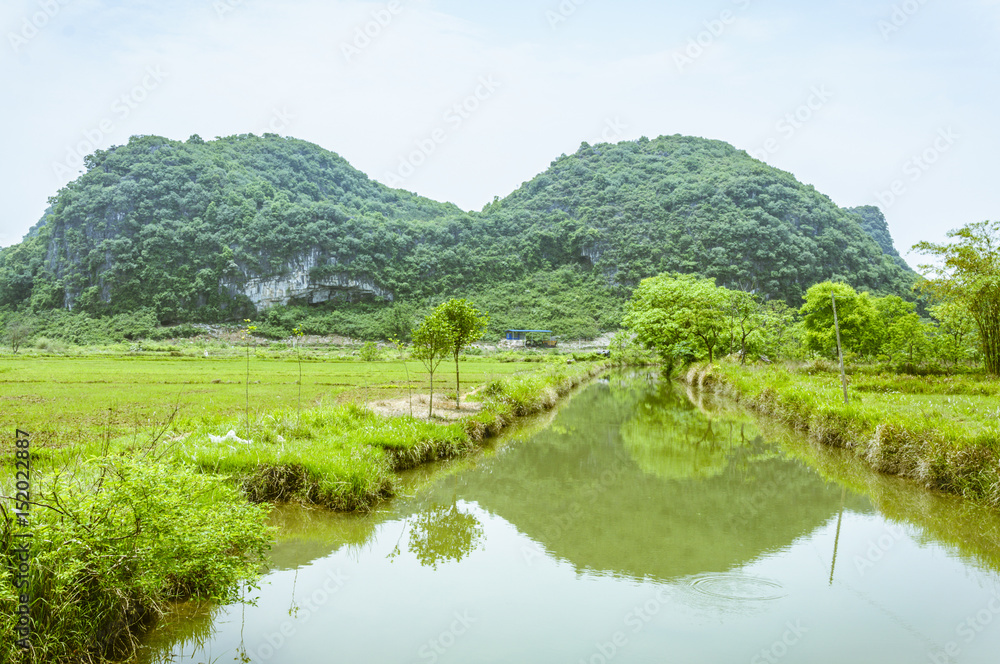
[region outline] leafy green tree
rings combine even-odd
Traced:
[[[943,301],[953,301],[970,313],[976,324],[987,372],[994,375],[1000,375],[1000,221],[970,223],[961,229],[950,231],[947,236],[956,240],[948,245],[922,242],[914,246],[914,250],[937,257],[941,262],[936,265],[921,265],[921,269],[931,276],[922,285],[923,290]]]
[[[747,355],[759,340],[759,332],[765,327],[767,311],[763,303],[755,295],[743,290],[727,290],[729,298],[726,309],[726,314],[729,338],[729,349],[731,353],[739,349],[741,364],[745,364]]]
[[[954,301],[945,301],[930,308],[930,313],[937,322],[937,334],[935,338],[935,347],[936,355],[942,359],[955,365],[972,357],[976,350],[977,338],[976,323],[968,309]]]
[[[676,363],[707,355],[710,362],[714,360],[714,350],[726,331],[726,307],[729,300],[729,290],[715,285],[715,281],[690,274],[663,274],[642,280],[627,306],[623,325],[634,333],[640,343],[658,353],[667,372],[671,372]],[[700,352],[695,348],[703,348],[704,354]]]
[[[12,354],[17,354],[22,346],[34,332],[33,325],[24,319],[16,318],[7,323],[5,337],[12,350]]]
[[[453,344],[454,332],[448,321],[440,311],[436,310],[424,319],[412,332],[412,356],[421,361],[429,373],[430,387],[428,419],[433,415],[433,385],[434,373],[441,362],[450,355]]]
[[[806,302],[800,310],[805,330],[805,344],[807,349],[831,357],[836,357],[836,336],[831,295],[835,296],[842,343],[845,350],[872,357],[878,350],[878,315],[868,293],[857,293],[851,286],[842,283],[824,282],[808,288],[805,297]]]
[[[489,323],[489,318],[488,314],[481,312],[465,299],[458,299],[454,298],[436,307],[435,313],[440,313],[452,329],[451,348],[455,364],[456,390],[456,407],[459,407],[460,399],[459,356],[461,351],[468,346],[483,337]]]
[[[872,299],[878,318],[878,324],[875,331],[879,352],[891,362],[897,355],[906,354],[910,362],[920,359],[927,352],[929,343],[927,326],[923,324],[919,316],[915,311],[915,304],[908,302],[897,296],[892,295]]]
[[[760,351],[764,354],[774,358],[781,357],[792,358],[800,356],[803,344],[801,324],[796,324],[797,312],[781,300],[772,300],[764,303],[763,324],[757,334]]]

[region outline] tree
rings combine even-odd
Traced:
[[[462,350],[479,339],[485,334],[489,321],[489,315],[479,311],[466,300],[454,298],[436,307],[435,313],[439,312],[447,322],[452,330],[451,346],[450,350],[454,357],[456,381],[456,407],[460,407],[459,355]]]
[[[876,335],[879,353],[886,356],[891,363],[897,354],[903,353],[907,354],[910,362],[919,359],[918,355],[923,355],[928,345],[927,328],[915,311],[915,305],[894,295],[872,299],[879,323],[876,329]]]
[[[421,361],[430,375],[430,392],[428,418],[432,417],[433,397],[433,380],[434,374],[441,361],[450,354],[453,344],[454,333],[449,323],[443,314],[436,309],[424,319],[412,333],[413,356]]]
[[[975,320],[967,309],[954,301],[947,301],[931,307],[929,312],[938,323],[935,344],[937,356],[954,364],[967,359],[974,354],[977,333]]]
[[[921,265],[920,269],[931,275],[920,287],[939,300],[954,302],[968,311],[974,319],[979,336],[987,372],[994,375],[1000,375],[1000,221],[985,221],[970,224],[960,229],[951,231],[946,235],[957,240],[949,245],[922,242],[915,245],[913,250],[942,259],[938,265]]]
[[[759,344],[761,351],[773,357],[799,357],[802,346],[801,324],[796,324],[797,311],[788,306],[783,300],[772,300],[765,303],[764,310],[764,326],[757,332],[760,340]]]
[[[800,311],[804,318],[806,348],[833,358],[836,354],[836,342],[831,295],[835,295],[842,342],[846,349],[862,355],[874,355],[878,350],[878,318],[871,299],[867,293],[857,293],[850,285],[828,281],[809,287],[804,298],[806,302]]]
[[[17,354],[20,348],[33,332],[33,328],[28,322],[18,319],[14,319],[7,324],[5,336],[11,348],[13,354]]]
[[[741,364],[745,364],[752,337],[766,325],[766,311],[763,303],[752,293],[742,290],[728,290],[727,316],[729,331],[730,352],[735,351],[737,344],[739,348]]]
[[[704,355],[694,349],[702,345],[710,362],[714,360],[714,350],[726,328],[726,308],[729,298],[727,289],[716,286],[715,281],[690,274],[665,274],[643,279],[627,306],[623,324],[635,334],[638,341],[659,354],[667,372],[671,371],[676,363]]]

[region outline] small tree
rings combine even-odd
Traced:
[[[246,410],[246,422],[247,430],[249,433],[250,427],[249,383],[250,375],[250,352],[253,339],[253,333],[256,331],[257,327],[253,325],[250,319],[244,319],[245,326],[239,329],[240,339],[244,342],[246,351],[246,378],[245,382]]]
[[[15,319],[8,323],[5,336],[11,348],[13,354],[17,354],[20,348],[27,340],[33,332],[32,326],[28,323],[22,320]]]
[[[752,293],[741,290],[728,290],[728,300],[726,308],[727,323],[729,330],[729,344],[731,353],[739,347],[741,364],[745,364],[752,340],[758,331],[766,326],[766,311],[763,303]]]
[[[430,392],[428,418],[432,417],[433,397],[433,382],[434,374],[441,361],[450,354],[453,344],[454,332],[444,316],[436,309],[422,321],[418,327],[413,330],[412,337],[413,356],[421,361],[429,373],[430,379]]]
[[[975,321],[966,308],[955,302],[947,301],[931,307],[929,312],[938,323],[935,341],[935,349],[938,357],[955,365],[962,361],[974,356],[977,339],[977,333]]]
[[[919,315],[915,311],[915,305],[894,295],[874,298],[873,303],[878,317],[877,336],[879,347],[879,352],[892,362],[898,354],[906,354],[911,363],[923,356],[927,346],[927,327],[922,322]]]
[[[301,344],[304,333],[299,327],[295,327],[293,330],[292,342],[295,349],[298,366],[298,391],[297,402],[298,420],[301,420],[301,404],[302,382],[302,377]]]
[[[966,309],[974,319],[979,335],[987,373],[1000,375],[1000,221],[985,221],[971,224],[947,234],[949,238],[957,238],[952,244],[917,243],[913,250],[939,257],[943,262],[939,265],[920,265],[921,269],[932,276],[921,285],[923,289],[942,301],[952,301]]]
[[[451,352],[454,356],[456,384],[456,408],[460,408],[460,392],[459,355],[462,350],[484,336],[489,320],[489,315],[479,311],[466,300],[454,298],[438,306],[435,312],[439,312],[452,329]]]

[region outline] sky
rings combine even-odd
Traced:
[[[271,132],[310,141],[339,154],[375,180],[473,210],[508,194],[585,141],[591,143],[680,134],[723,140],[817,188],[840,206],[879,205],[898,248],[913,265],[922,258],[908,249],[921,240],[944,242],[948,230],[1000,216],[1000,187],[995,183],[1000,139],[1000,0],[844,0],[840,1],[724,0],[696,3],[671,0],[393,0],[381,3],[346,0],[6,0],[0,6],[0,128],[0,196],[0,247],[17,243],[40,218],[51,195],[80,174],[83,156],[144,133],[179,139]]]

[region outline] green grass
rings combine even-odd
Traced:
[[[916,377],[856,370],[849,377],[849,404],[845,406],[839,374],[816,365],[749,367],[726,363],[710,366],[696,366],[687,374],[688,381],[722,393],[803,431],[822,443],[850,449],[877,470],[917,480],[925,486],[976,499],[1000,508],[1000,384],[995,379],[982,375]]]
[[[167,419],[176,407],[178,419],[206,423],[227,421],[246,412],[246,358],[235,351],[219,350],[224,356],[134,356],[129,354],[72,356],[21,355],[0,357],[0,430],[20,429],[33,433],[35,448],[72,446],[103,438],[137,434]],[[302,365],[302,409],[353,402],[365,402],[407,395],[407,385],[415,392],[427,390],[427,375],[420,362],[387,361],[363,362],[306,350]],[[249,384],[251,420],[274,410],[297,409],[299,365],[292,351],[259,350],[251,353]],[[473,357],[462,360],[461,375],[463,393],[489,380],[533,368],[530,364]],[[454,393],[454,374],[445,363],[435,375],[435,394]],[[9,441],[2,441],[0,451],[5,450]]]

